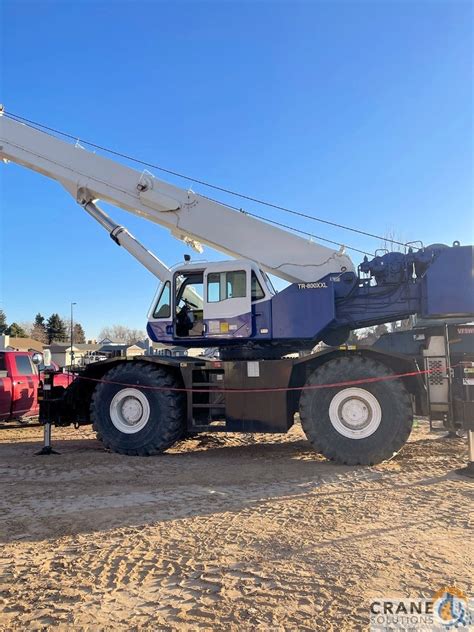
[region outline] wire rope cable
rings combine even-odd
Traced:
[[[196,178],[187,175],[134,157],[129,155],[97,144],[13,113],[2,111],[4,116],[23,123],[40,131],[46,131],[84,144],[98,150],[164,173],[199,184],[217,191],[296,216],[375,239],[401,246],[408,247],[407,243],[332,221],[318,217],[245,194]],[[201,195],[205,198],[256,218],[293,231],[333,244],[341,246],[341,243],[290,226],[231,205],[225,202]],[[373,253],[346,245],[347,248],[372,257]]]

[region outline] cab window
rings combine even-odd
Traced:
[[[228,299],[237,298],[243,298],[247,295],[246,288],[246,274],[245,270],[238,270],[216,273],[210,273],[207,277],[207,300],[209,303],[218,302]]]
[[[226,273],[226,298],[240,298],[246,296],[246,271],[233,271]]]
[[[221,284],[221,273],[209,273],[207,279],[207,289],[208,293],[207,300],[209,302],[221,302],[221,290],[220,292]]]
[[[277,293],[268,274],[262,270],[260,270],[260,272],[263,278],[266,283],[267,287],[271,294],[275,295]]]
[[[261,285],[254,271],[252,271],[251,276],[251,297],[252,301],[256,301],[261,299],[265,297],[265,295]]]
[[[171,299],[170,283],[168,280],[164,285],[154,311],[153,316],[155,318],[171,318]]]
[[[35,374],[31,364],[29,357],[25,355],[26,356],[16,356],[15,360],[17,372],[18,376],[19,375],[25,376]]]
[[[202,310],[203,306],[203,272],[193,272],[183,275],[176,276],[176,307],[181,307],[183,303],[188,303],[189,306],[195,309]]]
[[[176,314],[175,319],[175,332],[177,337],[190,337],[195,336],[200,338],[203,334],[204,325],[203,316],[203,272],[191,272],[186,274],[178,275],[175,279],[176,296],[175,301]]]

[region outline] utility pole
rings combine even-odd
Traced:
[[[73,306],[77,305],[77,303],[75,302],[71,302],[71,313],[70,320],[71,332],[70,339],[71,351],[70,355],[71,361],[71,367],[73,366],[74,362],[74,354],[73,349],[74,337],[73,326],[74,328],[73,317]]]

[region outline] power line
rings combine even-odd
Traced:
[[[72,135],[55,129],[14,114],[4,113],[5,116],[14,120],[18,120],[39,131],[47,130],[52,133],[60,135],[71,140],[78,141],[94,148],[148,167],[162,171],[181,178],[223,191],[228,191],[222,188],[181,174],[140,160],[127,155],[84,140]],[[252,217],[269,223],[304,235],[328,243],[342,247],[341,243],[277,221],[248,211],[241,208],[205,195],[201,193],[201,197]],[[374,256],[374,254],[351,246],[345,245],[346,248],[365,255]]]
[[[216,185],[200,179],[191,177],[176,171],[168,169],[152,163],[147,162],[83,139],[78,139],[78,137],[31,120],[16,114],[3,112],[3,115],[22,122],[40,130],[45,130],[72,140],[80,142],[96,149],[162,172],[214,189],[233,196],[300,217],[349,231],[386,242],[388,242],[407,247],[406,243],[385,237],[352,227],[320,218],[244,194]],[[318,237],[316,237],[330,243],[341,245],[337,242],[319,237]],[[366,254],[372,254],[352,247],[350,249]],[[278,225],[280,224],[271,220],[265,220]],[[225,205],[231,208],[237,208],[227,204]],[[226,204],[216,200],[212,200],[222,204]],[[258,218],[262,219],[259,215],[253,215]],[[298,230],[291,227],[287,227],[292,230]],[[303,234],[311,234],[299,231]],[[286,227],[283,223],[279,225]]]
[[[240,208],[204,195],[201,195],[201,197],[225,206],[231,209],[255,218],[298,233],[302,234],[311,238],[317,239],[340,247],[344,246],[348,249],[373,257],[375,254],[350,246],[344,245],[336,241],[325,238],[314,234],[288,225],[265,217],[245,210]]]

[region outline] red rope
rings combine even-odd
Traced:
[[[76,378],[95,382],[122,386],[132,388],[139,388],[160,391],[207,393],[213,392],[226,393],[254,393],[275,392],[294,391],[311,390],[373,383],[406,377],[412,377],[433,372],[432,368],[427,370],[410,372],[377,377],[359,379],[333,383],[314,385],[308,385],[289,387],[273,387],[257,389],[233,388],[224,389],[216,388],[197,389],[180,387],[166,387],[127,383],[97,378],[82,376]],[[211,383],[210,386],[215,386]]]

